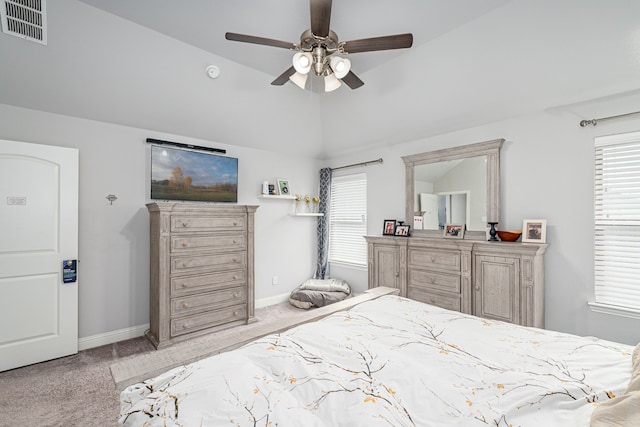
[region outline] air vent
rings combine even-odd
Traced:
[[[46,0],[1,0],[1,6],[0,13],[2,21],[2,28],[4,33],[46,45],[47,44],[46,25]]]

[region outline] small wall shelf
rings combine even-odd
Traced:
[[[291,213],[290,216],[297,216],[304,217],[302,216],[311,217],[321,217],[325,215],[322,213]]]
[[[261,198],[270,199],[291,200],[295,200],[295,196],[291,195],[272,195],[261,194],[257,197]]]

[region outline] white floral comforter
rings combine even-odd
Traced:
[[[446,310],[395,296],[386,296],[316,322],[263,338],[234,351],[214,356],[170,371],[153,379],[131,386],[121,393],[121,423],[129,426],[411,426],[588,426],[593,407],[623,392],[629,380],[633,347],[605,341],[501,323]]]

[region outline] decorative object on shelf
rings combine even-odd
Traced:
[[[526,218],[523,222],[522,238],[522,242],[533,243],[546,243],[546,229],[547,221],[543,219],[527,220]]]
[[[423,229],[424,217],[421,215],[414,215],[414,230],[421,230]]]
[[[408,225],[401,225],[396,225],[395,234],[393,235],[398,236],[409,237],[410,235],[410,226]]]
[[[458,224],[446,224],[444,228],[444,230],[443,237],[448,238],[463,239],[464,235],[465,228],[464,225]]]
[[[268,181],[264,181],[262,185],[262,193],[263,195],[270,194],[269,191],[269,185]]]
[[[490,226],[490,232],[489,230],[490,238],[487,240],[492,241],[498,241],[498,239],[496,237],[497,231],[495,227],[498,223],[499,222],[488,222],[488,223]]]
[[[312,212],[314,213],[318,213],[319,211],[319,207],[320,199],[318,196],[314,196],[312,197],[313,207]]]
[[[271,195],[276,195],[275,186],[274,184],[268,184],[268,194]]]
[[[283,195],[290,195],[291,193],[290,188],[289,181],[285,179],[277,179],[278,189],[278,194]]]
[[[518,240],[522,234],[522,230],[514,230],[508,231],[498,230],[497,233],[501,241],[510,242],[514,242]]]
[[[383,235],[391,235],[391,236],[395,235],[396,221],[395,219],[385,219],[383,225]]]
[[[303,199],[304,201],[304,205],[305,213],[310,213],[310,203],[311,199],[309,195],[305,195]]]

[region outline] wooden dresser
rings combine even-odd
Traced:
[[[532,244],[414,237],[404,238],[381,236],[365,236],[368,243],[368,255],[369,287],[385,286],[399,288],[400,295],[444,308],[484,317],[527,326],[544,327],[544,256],[547,244]]]
[[[254,322],[254,217],[257,206],[157,202],[147,204],[150,216],[150,328],[146,335],[156,348],[184,339],[237,325]]]

